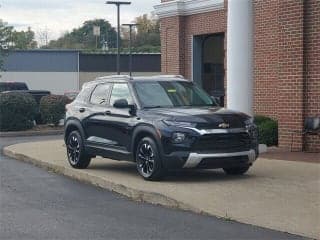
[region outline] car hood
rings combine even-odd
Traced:
[[[228,123],[230,128],[238,128],[245,127],[245,121],[250,117],[243,113],[222,108],[216,107],[184,107],[182,108],[162,108],[150,109],[143,111],[148,115],[150,114],[153,118],[153,119],[174,121],[175,122],[185,122],[194,123],[196,127],[200,129],[219,128],[219,124],[224,123]]]

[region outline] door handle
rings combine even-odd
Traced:
[[[111,115],[111,111],[107,110],[106,112],[105,110],[105,115]]]
[[[81,113],[85,112],[85,108],[79,108],[79,112]]]

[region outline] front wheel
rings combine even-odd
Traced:
[[[242,175],[248,171],[250,167],[251,166],[239,166],[239,167],[223,168],[224,172],[229,175]]]
[[[161,179],[164,175],[165,173],[165,169],[163,168],[161,158],[159,153],[158,148],[155,142],[152,138],[148,137],[144,137],[138,144],[136,149],[135,160],[136,158],[137,169],[140,175],[146,180],[157,180]]]
[[[83,142],[80,134],[78,131],[74,131],[69,134],[66,144],[67,148],[67,155],[69,163],[73,168],[83,169],[87,168],[90,163],[91,159],[91,157],[85,153]]]

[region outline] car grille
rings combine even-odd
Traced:
[[[213,134],[201,136],[193,145],[192,150],[198,152],[214,152],[218,153],[225,152],[232,152],[245,151],[250,150],[251,144],[251,142],[250,137],[248,133],[226,133],[222,134]]]
[[[235,157],[231,157],[213,158],[205,158],[198,164],[197,168],[215,169],[216,168],[231,167],[242,166],[246,164],[248,164],[249,158],[248,160],[248,156],[233,156]]]

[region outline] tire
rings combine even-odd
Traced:
[[[152,181],[159,180],[163,177],[164,177],[166,171],[163,167],[161,159],[157,145],[153,139],[149,137],[145,137],[137,144],[137,148],[135,150],[135,157],[138,173],[146,180],[150,180]]]
[[[224,172],[229,175],[242,175],[248,171],[250,167],[251,166],[239,166],[239,167],[223,168]]]
[[[91,157],[85,153],[82,137],[78,131],[73,131],[68,135],[66,144],[67,150],[67,155],[69,164],[74,168],[80,169],[84,169],[87,168],[90,163],[91,159]]]

